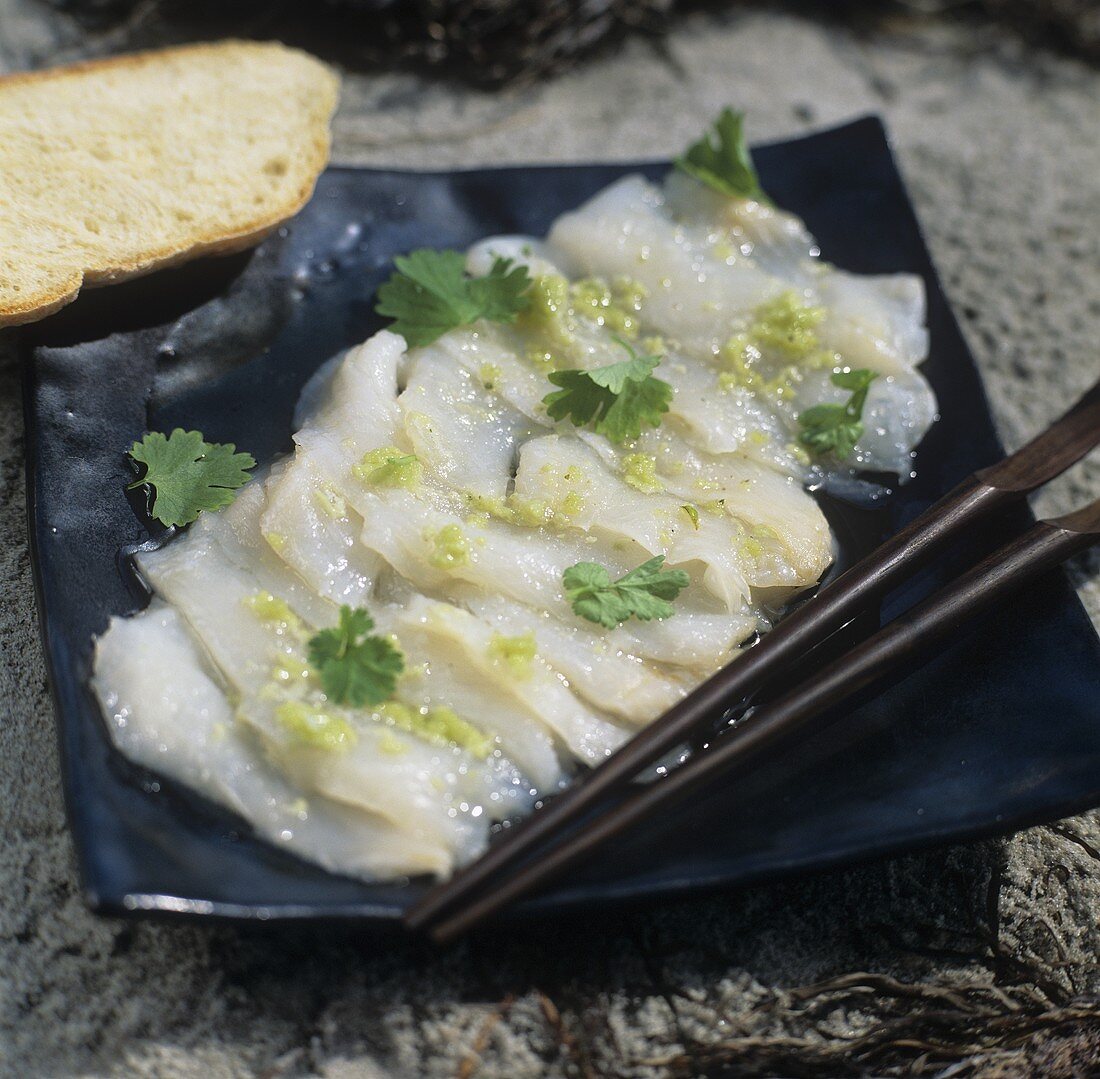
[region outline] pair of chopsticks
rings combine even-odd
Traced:
[[[499,838],[482,857],[433,889],[404,915],[407,928],[427,931],[437,943],[449,942],[508,905],[559,876],[616,836],[798,731],[819,714],[855,694],[920,649],[933,644],[1012,591],[1100,540],[1100,500],[1064,517],[1038,523],[952,583],[786,693],[762,705],[662,779],[628,791],[630,781],[670,751],[713,727],[714,721],[806,655],[980,519],[1026,496],[1069,468],[1100,443],[1100,381],[1057,422],[1017,452],[990,467],[974,473],[915,520],[785,618],[758,643],[705,682],[584,777]],[[571,832],[569,827],[612,794],[621,799]]]

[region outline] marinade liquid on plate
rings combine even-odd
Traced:
[[[858,276],[825,265],[801,221],[757,199],[727,196],[676,170],[661,187],[627,176],[556,222],[545,240],[498,236],[467,252],[468,273],[488,276],[503,257],[532,278],[523,310],[508,323],[481,319],[411,349],[399,334],[384,330],[334,361],[304,396],[294,452],[251,481],[227,510],[203,515],[182,537],[137,559],[156,596],[145,612],[113,622],[97,643],[94,685],[118,749],[144,766],[180,780],[245,817],[261,836],[327,868],[367,878],[448,873],[483,850],[494,822],[521,814],[583,767],[595,764],[725,663],[798,592],[816,583],[834,558],[832,535],[807,486],[861,469],[909,474],[913,449],[935,417],[935,397],[916,368],[927,352],[922,284],[911,275]],[[553,419],[546,398],[571,384],[562,372],[591,372],[640,360],[668,387],[667,410],[633,437],[573,416]],[[379,654],[401,654],[404,668],[387,699],[357,708],[324,692],[309,642],[341,619],[341,608],[369,612]],[[580,612],[563,578],[573,566],[596,564],[615,581],[657,556],[684,577],[667,617],[602,622]],[[815,437],[815,415],[829,430]]]

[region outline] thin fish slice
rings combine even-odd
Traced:
[[[764,271],[752,258],[714,246],[700,230],[672,221],[662,191],[639,176],[628,176],[606,188],[582,207],[557,219],[548,237],[549,245],[589,273],[606,277],[627,276],[640,282],[648,292],[643,318],[654,329],[675,339],[687,353],[700,358],[718,353],[744,316],[784,293],[793,282]],[[832,305],[836,321],[820,327],[824,345],[842,353],[849,364],[894,374],[924,359],[928,339],[920,332],[911,332],[911,320],[900,321],[896,281],[868,281],[822,268],[819,277],[801,291],[807,300]],[[886,302],[881,302],[875,289],[885,292]]]
[[[541,657],[535,654],[526,663],[511,665],[494,647],[494,633],[490,626],[466,611],[449,604],[420,599],[397,616],[396,623],[399,634],[405,639],[423,642],[423,652],[437,657],[449,651],[463,662],[491,691],[494,699],[524,710],[564,743],[575,757],[588,764],[595,764],[619,747],[627,738],[627,732],[579,701]]]
[[[127,619],[115,619],[97,642],[93,688],[101,704],[112,739],[122,753],[140,765],[185,784],[245,818],[260,836],[277,846],[332,870],[372,879],[427,873],[443,876],[454,866],[453,854],[445,844],[414,836],[377,816],[349,809],[315,796],[308,798],[262,758],[253,740],[234,723],[233,710],[222,690],[205,670],[204,661],[179,613],[157,600],[144,611]]]
[[[452,590],[452,597],[502,635],[516,637],[531,633],[535,639],[537,653],[567,679],[573,691],[595,706],[638,726],[649,722],[683,696],[695,679],[683,672],[661,668],[614,646],[594,627],[588,629],[559,620],[543,610],[537,610],[503,596],[493,595],[471,586],[458,586]]]
[[[702,584],[731,612],[740,612],[751,600],[750,582],[738,556],[736,525],[728,516],[686,514],[682,503],[663,493],[659,480],[645,476],[643,487],[651,482],[655,490],[638,490],[611,471],[594,451],[577,438],[551,435],[526,442],[521,451],[515,489],[521,496],[559,504],[572,497],[576,508],[568,523],[610,541],[634,544],[639,551],[631,557],[639,562],[660,554],[669,566],[702,563]]]
[[[563,593],[562,575],[569,566],[585,560],[602,561],[616,577],[633,568],[610,551],[559,535],[518,528],[499,521],[469,522],[458,514],[433,506],[404,490],[360,493],[360,511],[364,521],[362,540],[423,592],[443,591],[456,580],[550,611],[571,624],[579,624]],[[713,613],[692,607],[686,593],[680,598],[675,618],[647,623],[631,622],[607,633],[609,642],[624,650],[656,661],[697,668],[711,668],[756,629],[755,618],[750,615]]]
[[[516,786],[509,777],[491,778],[486,765],[455,759],[449,749],[438,751],[402,731],[383,731],[376,723],[354,724],[354,737],[335,749],[315,749],[289,731],[279,718],[279,705],[300,705],[327,724],[329,715],[351,727],[340,710],[316,701],[304,662],[308,629],[299,624],[300,614],[280,612],[277,603],[290,601],[278,595],[272,608],[264,606],[265,595],[246,571],[230,563],[208,536],[195,534],[143,559],[142,568],[155,589],[181,612],[228,684],[241,696],[237,714],[261,735],[271,755],[294,781],[331,798],[383,816],[421,836],[448,842],[461,857],[471,856],[484,839],[483,828],[464,814],[452,813],[451,799],[479,804],[479,797],[508,792]],[[398,751],[387,755],[380,740],[384,733]]]
[[[383,561],[379,556],[357,542],[361,520],[317,462],[315,453],[300,447],[293,458],[273,470],[266,487],[266,501],[261,520],[262,535],[281,559],[318,594],[338,604],[365,606],[370,602]]]
[[[307,446],[316,438],[331,439],[351,464],[356,462],[366,451],[395,443],[399,438],[401,418],[397,403],[398,368],[405,356],[405,342],[400,336],[387,331],[380,331],[361,345],[350,350],[333,374],[314,411],[295,435],[296,445]]]
[[[509,492],[513,465],[519,446],[537,430],[536,426],[492,391],[493,380],[500,377],[500,368],[487,362],[476,376],[455,363],[444,351],[430,347],[414,351],[407,386],[398,399],[408,439],[419,460],[450,488],[502,501]]]

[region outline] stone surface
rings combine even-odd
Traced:
[[[0,735],[0,1074],[61,1075],[398,1077],[656,1076],[717,1074],[724,1059],[733,1075],[891,1075],[905,1062],[906,1074],[1084,1075],[1100,1058],[1100,815],[1094,813],[1006,838],[714,897],[540,925],[499,940],[491,932],[442,955],[403,940],[337,930],[270,933],[96,920],[79,899],[56,770],[52,718],[38,643],[25,533],[19,369],[12,336],[0,339],[0,691],[7,708]],[[626,158],[671,153],[727,101],[748,109],[754,138],[780,137],[874,111],[886,117],[948,292],[981,365],[1005,442],[1017,446],[1097,376],[1100,293],[1100,73],[1066,58],[1033,51],[992,27],[932,20],[892,23],[869,34],[779,11],[741,11],[685,17],[660,46],[636,40],[552,83],[490,95],[402,74],[350,74],[336,125],[336,161],[409,166]],[[36,0],[0,0],[0,70],[121,48],[158,32],[143,16],[106,38],[90,39]],[[1041,511],[1065,507],[1100,489],[1100,468],[1093,460],[1040,499]],[[1100,620],[1099,561],[1073,569],[1093,618]]]

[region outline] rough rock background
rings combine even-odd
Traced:
[[[502,942],[491,932],[442,956],[403,940],[337,930],[272,933],[102,921],[89,916],[78,897],[56,768],[52,718],[38,643],[25,533],[19,372],[13,338],[0,336],[0,695],[0,1021],[0,1074],[24,1076],[326,1076],[332,1079],[713,1075],[1086,1076],[1100,1068],[1100,813],[999,839],[714,897],[532,927]],[[1005,441],[1016,446],[1100,375],[1100,72],[978,20],[898,19],[869,30],[849,21],[819,22],[788,10],[740,9],[683,16],[661,43],[635,39],[552,82],[489,94],[406,74],[349,73],[336,126],[335,160],[401,166],[620,158],[671,153],[729,100],[749,110],[754,138],[780,137],[876,110],[886,117],[946,287],[982,368]],[[0,71],[124,48],[133,29],[95,37],[37,0],[0,0]],[[1045,513],[1100,492],[1100,468],[1094,460],[1039,500]],[[1100,559],[1074,567],[1090,613],[1100,623]]]

